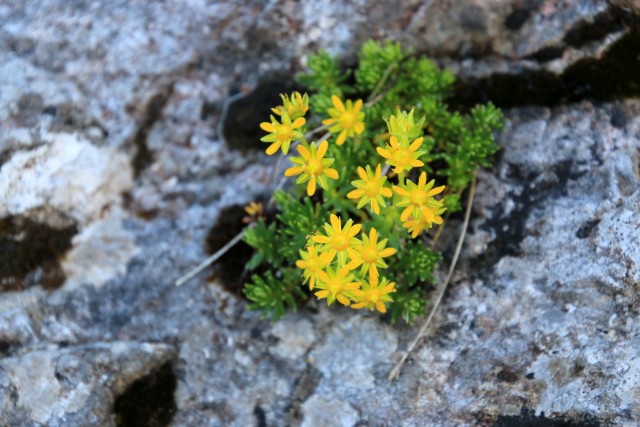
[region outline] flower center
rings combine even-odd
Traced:
[[[336,233],[333,237],[333,248],[338,251],[341,251],[346,250],[349,246],[349,240],[347,236],[343,233]]]
[[[334,296],[339,293],[342,292],[343,288],[342,282],[338,279],[333,279],[335,280],[330,280],[327,284],[327,288],[331,293]]]
[[[378,302],[379,301],[381,297],[381,293],[380,291],[376,289],[373,289],[368,292],[367,299],[369,302],[374,304]]]
[[[349,111],[345,111],[340,117],[339,122],[342,128],[344,129],[348,129],[353,127],[355,123],[356,118],[355,114]]]
[[[400,164],[406,165],[410,163],[411,157],[409,152],[410,151],[404,148],[398,151],[398,157],[397,157]]]
[[[415,206],[421,206],[425,204],[428,198],[427,193],[421,190],[414,190],[410,195],[410,199],[411,203]]]
[[[280,141],[286,141],[291,139],[292,129],[289,125],[282,125],[277,128],[276,138]]]
[[[373,246],[369,246],[361,251],[362,258],[364,262],[368,264],[372,264],[376,262],[378,258],[378,253],[377,248]]]
[[[365,186],[364,190],[366,195],[371,198],[377,196],[378,192],[378,184],[373,181],[369,181]]]
[[[322,174],[323,168],[321,160],[316,158],[310,158],[307,163],[307,171],[309,175],[313,175],[317,176]]]
[[[314,273],[318,271],[320,269],[320,265],[319,258],[317,257],[312,257],[307,260],[307,269],[310,273]]]

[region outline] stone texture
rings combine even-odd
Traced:
[[[530,411],[543,419],[630,426],[640,423],[639,355],[640,225],[640,102],[629,99],[595,102],[583,96],[563,105],[530,107],[526,98],[505,112],[508,125],[498,137],[502,149],[493,170],[481,171],[474,214],[459,267],[432,327],[395,384],[385,379],[417,328],[385,323],[375,316],[313,303],[273,324],[248,311],[240,294],[203,275],[178,289],[173,280],[206,257],[206,236],[228,206],[245,203],[270,191],[273,161],[257,150],[237,150],[222,141],[218,127],[225,100],[270,79],[285,80],[302,66],[308,54],[321,46],[352,64],[359,44],[370,37],[396,39],[433,56],[467,80],[509,72],[517,79],[533,69],[558,75],[582,58],[600,59],[611,45],[631,31],[627,23],[635,6],[620,1],[438,1],[376,2],[367,0],[307,2],[271,1],[70,2],[35,0],[0,4],[0,219],[15,217],[56,228],[78,224],[68,251],[58,260],[64,273],[62,288],[48,292],[38,271],[30,273],[27,290],[0,293],[0,408],[10,425],[113,425],[113,402],[131,383],[167,363],[177,382],[173,425],[485,425]],[[447,260],[455,235],[456,222],[442,240]]]
[[[0,361],[0,387],[2,395],[3,422],[13,425],[43,425],[54,426],[77,425],[115,425],[112,409],[114,396],[120,393],[136,379],[149,373],[151,369],[159,367],[175,355],[171,347],[165,345],[124,342],[96,343],[63,349],[52,345],[44,349],[30,351],[19,356],[5,358]],[[101,370],[95,373],[97,366]]]

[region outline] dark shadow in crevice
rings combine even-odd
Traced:
[[[242,296],[242,290],[246,274],[245,269],[246,265],[253,254],[253,249],[242,240],[230,249],[215,263],[213,273],[210,279],[219,281],[222,286],[228,291],[238,296]],[[215,253],[230,241],[248,225],[242,220],[246,216],[243,205],[233,205],[225,208],[221,211],[217,222],[208,233],[206,242],[207,252],[211,255]]]
[[[270,108],[283,103],[279,95],[299,90],[294,84],[285,82],[294,80],[290,77],[283,77],[281,81],[270,79],[259,84],[254,90],[247,94],[236,94],[225,103],[220,121],[219,132],[230,148],[240,150],[265,150],[268,144],[259,140],[262,137],[267,133],[259,127],[261,122],[269,122],[269,117],[272,113]]]
[[[172,362],[167,363],[134,382],[115,400],[114,407],[116,426],[121,427],[166,427],[170,424],[177,410],[175,395],[177,380],[173,370]]]
[[[498,73],[486,78],[461,81],[456,85],[455,93],[449,104],[455,109],[466,111],[476,104],[490,102],[501,108],[510,108],[531,105],[553,106],[578,102],[582,100],[611,101],[622,99],[640,97],[640,33],[631,32],[627,34],[610,47],[601,59],[584,59],[575,63],[559,75],[544,70],[528,71],[518,74]]]
[[[501,415],[494,423],[492,427],[600,427],[600,423],[596,418],[589,414],[583,414],[572,416],[565,416],[547,417],[543,411],[537,416],[534,411],[522,407],[520,415]]]
[[[72,239],[78,232],[77,224],[69,219],[66,225],[60,228],[55,228],[22,216],[10,216],[0,219],[0,292],[15,291],[38,285],[48,289],[58,289],[64,282],[66,277],[60,264],[60,259],[72,246]]]
[[[135,177],[138,177],[153,161],[153,153],[149,148],[147,142],[148,135],[153,126],[162,116],[162,112],[167,104],[173,92],[173,85],[169,85],[167,88],[152,96],[146,105],[144,115],[133,138],[133,143],[136,150],[132,161],[132,165]]]

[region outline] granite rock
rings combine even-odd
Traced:
[[[634,1],[439,1],[375,2],[368,0],[296,2],[174,0],[159,2],[33,0],[0,4],[0,225],[0,242],[13,252],[0,257],[7,265],[42,242],[65,240],[37,262],[15,269],[0,265],[0,318],[0,408],[10,425],[122,425],[120,403],[140,380],[161,369],[168,377],[170,399],[158,399],[140,424],[171,425],[498,425],[530,419],[579,425],[637,425],[640,421],[640,358],[639,325],[640,255],[640,102],[632,99],[592,99],[588,89],[561,99],[518,99],[506,104],[507,127],[497,136],[501,149],[493,169],[481,171],[473,216],[460,264],[431,328],[394,384],[385,379],[418,328],[386,323],[373,315],[313,303],[273,324],[248,310],[239,290],[205,274],[179,288],[173,281],[207,256],[212,227],[225,219],[226,208],[246,203],[271,191],[273,162],[259,150],[231,146],[220,133],[226,99],[272,81],[286,84],[316,48],[325,48],[350,65],[361,42],[370,38],[399,40],[451,68],[467,83],[509,74],[520,87],[531,83],[531,71],[547,73],[566,85],[571,67],[583,60],[600,62],[620,40],[634,36]],[[447,263],[459,224],[454,222],[442,239]],[[56,286],[47,285],[48,264],[56,263]]]

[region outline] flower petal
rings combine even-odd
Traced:
[[[268,155],[272,155],[276,153],[280,147],[281,145],[282,144],[278,141],[277,141],[273,143],[266,149],[266,154]]]
[[[309,160],[310,156],[310,153],[308,149],[303,145],[298,145],[297,149],[299,153],[305,160]]]
[[[439,186],[441,187],[437,187],[428,192],[427,195],[430,196],[436,195],[444,191],[445,187],[446,186]]]
[[[272,133],[276,132],[275,126],[271,123],[267,122],[263,122],[261,123],[260,124],[260,128],[268,132]]]
[[[302,127],[306,122],[306,121],[303,117],[299,117],[292,123],[291,127],[292,129],[296,129]]]
[[[292,176],[301,174],[304,170],[304,168],[302,167],[298,167],[294,166],[287,169],[284,174],[286,177],[290,177]]]
[[[338,171],[336,169],[330,168],[326,168],[328,169],[324,169],[324,175],[331,179],[338,179],[339,177]]]
[[[355,189],[357,190],[353,190],[347,194],[347,198],[352,199],[356,199],[361,197],[364,195],[364,191],[361,189]]]
[[[378,154],[382,157],[386,159],[390,159],[391,157],[391,153],[387,150],[380,147],[377,147],[376,150]]]
[[[335,214],[331,214],[330,217],[330,221],[331,225],[336,231],[341,229],[342,228],[341,223],[341,219],[337,216]]]
[[[307,185],[307,195],[310,196],[314,195],[316,190],[316,177],[312,175]]]
[[[334,95],[331,96],[332,103],[338,111],[343,112],[345,111],[345,108],[343,103],[338,96]]]
[[[426,172],[423,171],[420,175],[418,182],[418,186],[422,187],[425,186],[427,178],[427,176]]]
[[[422,145],[424,137],[420,137],[413,141],[413,142],[410,146],[410,150],[413,151],[417,151],[418,148]]]
[[[320,142],[318,146],[317,153],[317,158],[322,158],[326,154],[328,147],[328,143],[325,139],[324,141]]]

